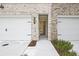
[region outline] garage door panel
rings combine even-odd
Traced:
[[[66,40],[79,40],[79,26],[78,28],[79,22],[79,18],[75,18],[67,17],[68,18],[64,17],[61,17],[57,19],[59,20],[57,21],[61,21],[61,23],[58,23],[57,26],[58,30],[58,34],[62,34],[58,36],[58,38],[62,38]]]
[[[5,16],[4,18],[0,18],[0,40],[24,40],[31,39],[31,35],[28,36],[28,34],[31,34],[31,17],[8,17],[6,18]],[[28,22],[29,22],[29,23],[28,24]]]

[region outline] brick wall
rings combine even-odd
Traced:
[[[69,16],[74,16],[75,14],[75,16],[79,15],[79,4],[77,3],[78,4],[74,3],[66,3],[68,4],[64,3],[60,3],[56,4],[58,3],[53,3],[52,6],[51,13],[52,17],[51,24],[52,22],[51,27],[51,36],[52,34],[51,38],[53,39],[57,39],[57,17],[58,15]]]
[[[50,11],[51,10],[50,7],[51,7],[50,4],[46,4],[42,3],[44,4],[40,3],[35,4],[33,3],[28,3],[30,4],[26,3],[25,4],[23,3],[24,4],[18,3],[20,4],[13,3],[15,4],[9,3],[3,3],[4,7],[4,9],[0,9],[0,14],[2,15],[3,13],[3,15],[7,14],[10,15],[14,15],[15,13],[15,15],[19,14],[23,15],[21,14],[25,15],[23,14],[27,15],[25,14],[30,14],[34,17],[36,17],[37,23],[35,24],[33,24],[33,19],[32,22],[32,38],[33,40],[37,40],[38,38],[39,33],[38,32],[38,15],[41,14],[48,14],[49,15],[48,19],[51,20],[50,15],[51,14]],[[49,32],[48,30],[49,34],[48,36],[50,40],[50,35],[51,37],[50,32],[51,34],[50,29],[50,25],[51,25],[49,20],[48,24],[49,30],[48,28]]]
[[[49,4],[43,4],[37,3],[39,4],[32,4],[34,3],[28,4],[29,3],[25,4],[24,3],[22,4],[16,4],[8,3],[10,4],[6,3],[4,4],[2,5],[4,5],[4,9],[0,9],[0,14],[24,14],[29,13],[27,14],[32,13],[30,14],[35,13],[48,13],[49,11]]]

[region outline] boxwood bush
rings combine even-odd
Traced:
[[[76,56],[77,55],[76,52],[72,51],[69,51],[73,48],[73,44],[70,43],[72,42],[61,40],[56,40],[58,39],[51,41],[54,46],[61,57],[62,56]]]

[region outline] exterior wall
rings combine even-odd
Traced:
[[[39,24],[38,19],[39,19],[38,15],[41,14],[48,14],[49,15],[48,18],[48,32],[49,30],[48,37],[50,41],[51,31],[50,33],[51,28],[50,30],[51,21],[50,23],[51,17],[50,19],[51,16],[50,9],[51,11],[50,7],[51,9],[51,4],[40,4],[42,3],[35,4],[33,3],[29,4],[28,3],[26,4],[27,3],[23,4],[25,3],[21,4],[14,3],[16,4],[8,3],[4,3],[3,6],[4,4],[4,9],[0,9],[0,15],[5,15],[6,14],[11,15],[24,14],[22,15],[26,14],[24,15],[29,14],[30,14],[34,17],[36,17],[36,24],[33,24],[33,17],[32,20],[32,39],[34,40],[38,40],[39,38],[39,31],[38,22]]]
[[[39,19],[38,15],[41,14],[48,14],[48,38],[50,41],[52,37],[52,39],[57,39],[57,16],[61,15],[64,16],[70,16],[79,15],[79,5],[78,7],[79,4],[77,3],[58,3],[46,4],[42,3],[44,4],[40,3],[34,4],[35,3],[27,4],[29,3],[25,4],[27,3],[23,4],[25,3],[21,4],[16,4],[18,3],[14,4],[10,3],[11,4],[6,3],[2,4],[4,5],[4,9],[0,9],[0,14],[3,15],[1,14],[6,15],[4,14],[12,15],[21,14],[25,15],[23,14],[27,15],[25,14],[30,14],[34,17],[36,17],[36,24],[33,24],[33,17],[32,20],[32,39],[34,40],[38,40],[39,38],[39,30],[38,23],[39,25],[38,19]]]
[[[64,16],[79,16],[79,4],[77,3],[58,3],[56,4],[55,2],[53,5],[52,3],[51,15],[52,15],[51,26],[52,26],[51,29],[51,36],[52,34],[51,38],[53,39],[57,39],[57,16],[61,15]]]

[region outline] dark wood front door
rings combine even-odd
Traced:
[[[39,34],[42,35],[46,35],[46,30],[47,26],[46,23],[47,25],[48,16],[46,15],[40,15],[39,18]]]
[[[45,23],[47,22],[43,21],[40,21],[40,25],[39,23],[40,27],[39,25],[40,35],[45,35]]]

